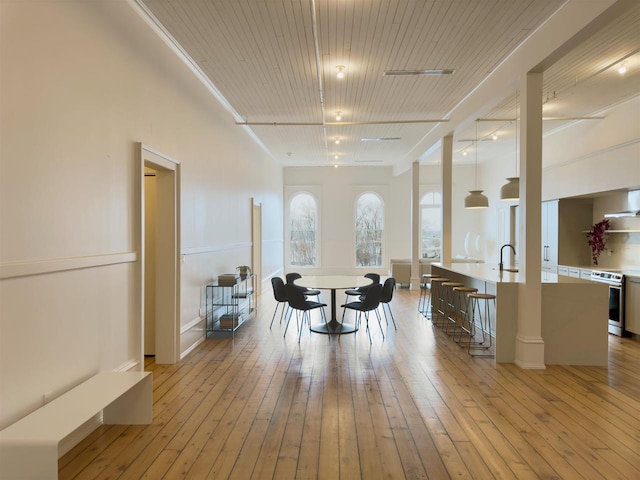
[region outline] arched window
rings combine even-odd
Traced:
[[[294,266],[314,267],[317,263],[317,239],[318,221],[317,206],[315,198],[308,193],[298,193],[291,199],[289,211],[290,231],[290,264]]]
[[[363,193],[358,197],[355,207],[356,247],[356,266],[382,266],[382,246],[384,223],[384,205],[382,200],[376,193]]]
[[[423,195],[420,203],[421,221],[421,258],[440,258],[441,246],[442,219],[441,214],[441,193],[433,191]]]

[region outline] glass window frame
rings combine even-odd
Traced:
[[[435,188],[430,188],[423,191],[421,195],[419,204],[420,212],[419,218],[420,226],[420,244],[419,259],[440,259],[442,252],[442,195],[440,190]],[[437,236],[439,240],[437,248],[437,254],[434,256],[425,256],[425,238],[423,232],[423,222],[425,210],[437,210],[437,215],[440,220],[440,229]],[[439,197],[439,203],[433,202],[428,203],[425,201],[429,195],[431,195]]]
[[[387,214],[386,209],[387,207],[384,196],[378,191],[366,189],[356,193],[353,205],[353,263],[355,268],[362,269],[372,269],[383,268],[386,261],[385,254],[386,256],[386,222]],[[357,219],[360,198],[366,195],[373,195],[380,201],[382,214],[382,227],[380,237],[380,253],[379,251],[380,264],[376,265],[358,265],[357,244],[358,235],[356,218]]]
[[[320,198],[321,190],[319,186],[285,186],[284,211],[284,236],[283,240],[284,246],[284,258],[286,268],[298,270],[319,268],[321,265],[321,243],[322,233],[321,229],[322,221],[322,215]],[[316,248],[315,257],[316,261],[315,265],[295,265],[291,263],[291,204],[294,198],[301,194],[306,194],[311,196],[315,202],[316,212]]]

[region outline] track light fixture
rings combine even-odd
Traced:
[[[336,77],[339,79],[343,79],[345,75],[344,70],[347,68],[343,65],[338,65],[336,66],[337,72]]]

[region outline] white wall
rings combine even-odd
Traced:
[[[383,267],[378,269],[364,268],[368,271],[377,271],[381,274],[387,275],[389,257],[410,255],[410,238],[411,180],[410,171],[394,178],[389,167],[303,167],[303,168],[284,168],[284,182],[287,193],[292,193],[298,188],[319,191],[320,227],[320,259],[321,263],[317,269],[306,269],[305,273],[332,273],[359,274],[361,269],[355,268],[354,233],[355,203],[357,196],[365,191],[371,191],[379,194],[385,203],[385,226],[383,250]],[[285,195],[285,202],[289,202],[290,196]]]
[[[606,119],[575,122],[572,126],[552,132],[543,138],[543,159],[542,200],[611,193],[594,199],[594,222],[601,220],[606,210],[625,210],[626,195],[613,190],[640,188],[640,97],[603,113]],[[479,166],[479,182],[489,199],[489,208],[483,212],[482,236],[486,241],[486,260],[497,264],[500,244],[498,239],[500,211],[513,204],[499,200],[500,188],[513,173],[514,156],[508,154],[505,158],[489,158]],[[610,234],[613,254],[600,257],[603,265],[614,268],[630,265],[640,265],[640,255],[638,234]],[[615,220],[616,228],[640,229],[640,219]]]
[[[376,269],[364,268],[387,275],[391,258],[411,258],[411,170],[394,177],[391,167],[360,167],[320,167],[284,168],[285,202],[290,198],[288,194],[301,190],[318,192],[321,222],[320,255],[320,264],[318,268],[304,270],[306,274],[334,273],[361,274],[363,269],[355,268],[354,235],[354,207],[357,196],[364,191],[375,191],[385,200],[385,231],[382,268]],[[479,236],[482,223],[482,213],[478,211],[470,212],[463,209],[463,200],[468,190],[473,187],[472,166],[454,167],[453,190],[453,255],[464,255],[464,241],[467,231]],[[421,195],[431,189],[440,189],[440,166],[420,166],[420,185]]]
[[[543,200],[595,193],[630,187],[640,187],[640,95],[633,100],[604,113],[605,119],[578,122],[571,127],[543,137]]]
[[[2,124],[0,143],[0,429],[40,405],[44,393],[57,395],[97,371],[126,368],[141,359],[140,298],[135,294],[139,279],[139,182],[135,142],[141,142],[181,162],[181,243],[185,261],[181,266],[181,320],[183,352],[202,337],[203,286],[214,276],[250,262],[251,196],[263,203],[264,276],[282,268],[282,170],[242,130],[126,2],[0,2],[0,117]]]

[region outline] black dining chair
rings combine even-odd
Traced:
[[[307,287],[296,285],[302,290],[305,296],[315,296],[317,301],[319,301],[320,290],[315,289],[311,289]],[[302,275],[296,272],[290,272],[285,275],[287,285],[288,284],[294,284],[294,281],[302,277]]]
[[[352,289],[348,289],[344,292],[347,296],[346,301],[348,301],[350,296],[355,296],[359,297],[367,292],[366,291],[374,285],[380,283],[380,275],[376,273],[368,273],[364,275],[365,278],[369,278],[372,282],[372,284],[359,287]]]
[[[296,320],[298,327],[298,342],[300,342],[302,326],[306,320],[310,329],[311,325],[310,311],[320,308],[321,318],[327,323],[326,315],[324,309],[327,305],[323,303],[308,300],[302,290],[297,286],[291,283],[285,285],[285,291],[290,308],[296,312]],[[300,314],[302,314],[302,318],[300,318]]]
[[[288,302],[285,291],[285,284],[281,277],[272,277],[271,281],[274,297],[276,301],[276,304],[270,325],[270,330],[273,323],[277,312],[280,305],[282,305],[281,313],[280,318],[280,324],[281,324],[285,312],[288,312]],[[286,334],[286,328],[285,331]]]
[[[389,276],[385,281],[382,287],[380,301],[388,325],[388,319],[387,312],[384,307],[386,306],[390,316],[394,325],[395,330],[397,331],[397,326],[392,312],[390,306],[390,302],[392,301],[395,288],[396,282],[395,278]]]
[[[356,312],[356,325],[359,329],[362,314],[364,313],[366,324],[366,328],[369,338],[371,344],[372,341],[369,326],[369,314],[371,311],[375,312],[383,338],[384,338],[384,334],[381,323],[381,319],[378,311],[382,290],[382,285],[378,283],[369,288],[363,296],[362,294],[362,300],[355,301],[347,303],[341,306],[346,310],[349,309]]]

